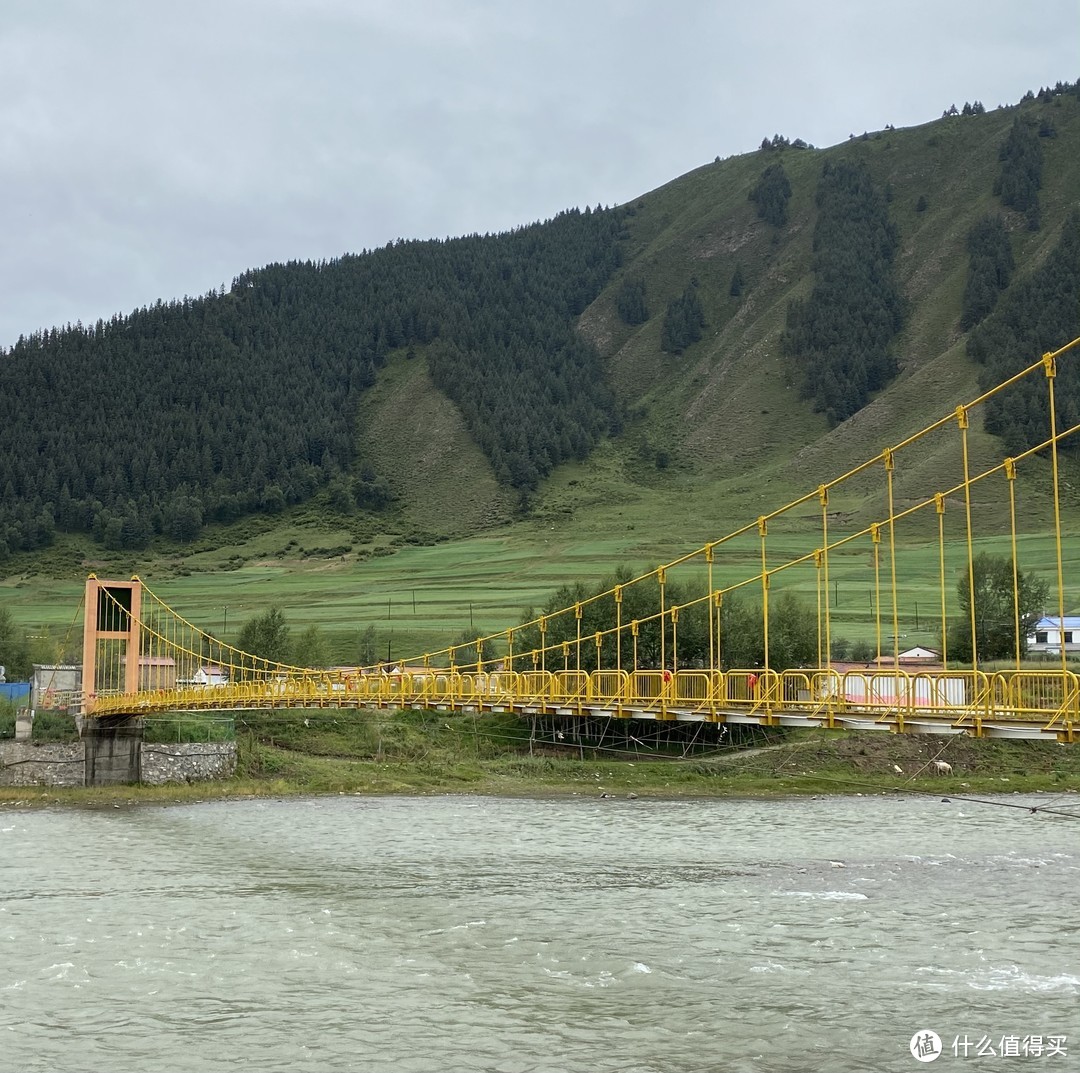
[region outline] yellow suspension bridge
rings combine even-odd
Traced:
[[[1063,549],[1061,447],[1080,427],[1060,428],[1055,388],[1058,363],[1080,355],[1079,338],[917,433],[795,500],[642,575],[557,611],[471,642],[383,665],[325,670],[272,662],[230,646],[189,622],[152,593],[141,581],[87,580],[84,610],[83,687],[76,704],[86,719],[111,723],[163,712],[291,707],[378,708],[393,707],[548,716],[672,720],[1080,741],[1080,680],[1067,664],[1067,582]],[[1010,544],[1012,573],[1011,652],[1003,667],[980,662],[979,592],[974,592],[959,615],[966,641],[963,666],[949,665],[949,597],[958,569],[974,580],[977,545],[986,538]],[[1057,650],[1035,667],[1025,658],[1030,620],[1023,605],[1017,515],[1027,513],[1020,486],[1034,488],[1032,501],[1053,512],[1039,531],[1051,533],[1056,574],[1049,602],[1057,624]],[[973,421],[990,399],[1043,383],[1049,412],[1047,439],[1035,447],[976,470],[969,441]],[[830,607],[830,566],[860,555],[873,572],[871,613],[875,658],[860,667],[833,660],[836,610]],[[778,600],[798,587],[816,593],[816,664],[794,668],[775,666],[784,624],[778,617]],[[905,600],[915,584],[936,591],[934,616],[943,648],[938,666],[909,666],[902,657],[900,623]],[[760,601],[760,617],[751,626],[763,642],[758,666],[731,667],[725,655],[733,646],[724,606],[747,596]],[[918,478],[926,452],[949,438],[953,471],[933,470],[940,486],[922,497],[900,492],[900,475]],[[882,509],[876,520],[855,522],[837,506],[867,487],[877,481]],[[915,541],[925,550],[918,558],[908,552]]]

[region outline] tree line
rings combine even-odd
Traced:
[[[546,668],[562,669],[563,663],[589,671],[617,667],[615,636],[604,636],[598,650],[594,636],[623,625],[618,666],[627,671],[638,668],[706,668],[710,666],[710,617],[717,613],[698,589],[679,583],[665,584],[665,607],[678,607],[676,656],[671,618],[667,617],[661,639],[659,580],[653,576],[629,586],[634,574],[624,566],[592,587],[578,581],[558,588],[540,610],[529,608],[521,616],[530,625],[515,630],[514,645],[517,669],[531,668],[530,652],[546,647]],[[947,636],[937,641],[953,663],[972,660],[971,608],[973,603],[978,658],[982,662],[1012,659],[1018,648],[1022,657],[1027,654],[1029,633],[1046,609],[1050,586],[1037,572],[1022,572],[1009,557],[982,552],[974,557],[972,572],[965,567],[956,578],[957,611],[946,624]],[[777,669],[818,666],[825,657],[816,608],[789,589],[769,599],[769,666]],[[714,660],[721,670],[765,667],[764,611],[760,600],[737,592],[725,594],[712,627]],[[832,661],[870,662],[877,654],[869,643],[832,635],[829,648]],[[474,638],[461,637],[456,661],[460,666],[476,660]],[[483,651],[486,659],[505,654],[505,643],[496,653],[488,641]],[[636,642],[627,628],[635,619],[639,622]],[[621,608],[616,606],[615,586],[621,586]],[[580,604],[580,622],[572,610]],[[536,622],[544,615],[544,631]]]

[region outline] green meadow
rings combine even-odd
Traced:
[[[59,578],[32,569],[0,581],[0,601],[30,633],[48,634],[55,644],[81,636],[79,608],[85,571],[122,579],[136,572],[160,599],[201,629],[229,641],[249,618],[279,606],[294,633],[314,624],[326,636],[334,662],[354,661],[360,632],[374,628],[380,657],[405,659],[447,646],[465,634],[494,633],[520,622],[525,611],[545,604],[562,584],[579,581],[592,588],[623,565],[638,574],[649,572],[733,531],[710,527],[703,512],[688,510],[680,490],[656,490],[615,508],[581,506],[566,516],[556,511],[461,539],[422,545],[397,532],[363,544],[349,530],[326,527],[308,516],[264,532],[222,531],[210,534],[181,555],[173,551],[147,559],[82,560]],[[884,650],[892,651],[894,572],[897,597],[896,627],[901,648],[939,644],[941,616],[941,560],[935,521],[896,524],[892,540],[883,525],[875,572],[873,544],[868,534],[840,543],[866,527],[861,515],[830,517],[828,566],[815,566],[812,555],[822,542],[821,519],[794,515],[771,521],[764,545],[772,599],[790,588],[811,607],[829,607],[832,636],[873,642],[880,626]],[[711,585],[760,603],[761,539],[752,516],[746,533],[716,545]],[[1057,548],[1051,531],[1025,532],[1016,537],[1020,568],[1046,577],[1053,594],[1049,612],[1056,612]],[[946,613],[957,614],[956,585],[968,562],[963,511],[951,508],[945,542]],[[1080,543],[1071,517],[1062,544],[1066,613],[1080,602]],[[708,570],[699,554],[669,570],[667,578],[704,597],[708,591]],[[1011,552],[1008,521],[998,515],[973,538],[973,551]]]

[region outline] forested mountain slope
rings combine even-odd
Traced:
[[[456,531],[479,528],[530,508],[557,466],[586,460],[602,441],[630,483],[661,473],[690,484],[731,477],[745,486],[774,478],[815,483],[876,452],[1080,331],[1080,97],[1075,86],[1061,85],[989,113],[978,104],[917,128],[874,132],[822,151],[776,136],[756,152],[709,164],[617,210],[575,211],[501,235],[407,242],[331,262],[274,265],[240,274],[227,291],[152,307],[91,326],[38,331],[0,357],[0,389],[7,417],[0,429],[0,557],[45,546],[59,529],[90,533],[109,549],[139,549],[154,540],[189,541],[202,527],[310,501],[340,516],[460,516]],[[1018,451],[1046,435],[1042,400],[1034,394],[1018,410],[991,409],[986,432]],[[1059,384],[1063,426],[1080,414],[1080,380],[1068,366]]]
[[[329,263],[276,265],[241,275],[226,293],[157,306],[87,328],[53,329],[22,340],[0,361],[0,392],[6,400],[8,421],[0,430],[0,536],[9,549],[47,544],[54,527],[92,531],[107,546],[138,548],[157,530],[177,540],[190,539],[206,521],[229,521],[249,511],[279,512],[333,482],[335,502],[379,508],[391,493],[353,451],[358,402],[395,350],[411,359],[423,347],[432,380],[453,402],[500,482],[528,493],[557,463],[585,455],[614,422],[613,398],[595,350],[574,331],[573,320],[599,292],[619,262],[622,211],[574,212],[508,234],[437,242],[410,242]]]

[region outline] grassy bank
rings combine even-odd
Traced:
[[[54,804],[97,806],[308,794],[433,794],[633,796],[658,798],[909,792],[943,793],[1080,792],[1080,748],[1047,743],[842,732],[733,729],[734,738],[713,726],[593,722],[576,727],[568,721],[534,726],[510,716],[470,716],[431,712],[378,713],[315,710],[247,714],[237,719],[238,769],[234,778],[219,782],[158,787],[116,787],[72,790],[0,788],[0,807]],[[937,757],[952,764],[952,775],[931,775],[929,765]]]

